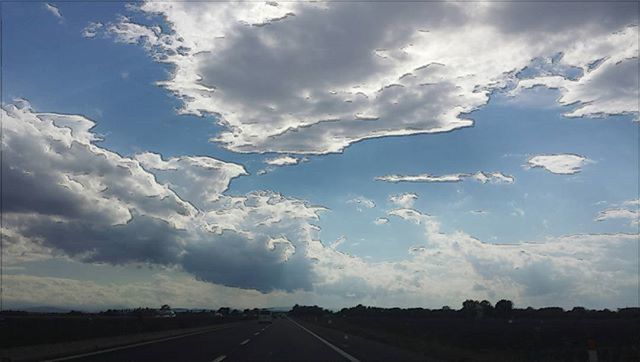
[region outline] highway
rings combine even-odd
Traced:
[[[341,332],[294,320],[276,318],[272,324],[260,324],[256,321],[241,322],[230,324],[226,328],[199,334],[150,343],[58,359],[72,361],[192,361],[219,362],[228,361],[267,360],[311,361],[345,361],[396,360],[408,361],[425,359],[412,353],[376,342],[345,334]]]

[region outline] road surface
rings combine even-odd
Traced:
[[[276,318],[272,324],[259,324],[255,321],[240,322],[231,324],[227,328],[190,336],[109,351],[76,356],[57,360],[83,361],[195,361],[218,362],[256,360],[323,361],[349,361],[390,360],[395,361],[426,360],[412,353],[379,343],[348,335],[341,332],[286,318]]]

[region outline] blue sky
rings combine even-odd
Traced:
[[[442,104],[444,111],[458,106],[476,110],[458,113],[459,117],[473,120],[473,127],[454,126],[450,132],[393,136],[391,132],[405,121],[390,104],[370,104],[368,110],[378,109],[386,125],[375,131],[390,136],[372,138],[346,123],[342,129],[323,122],[326,134],[349,139],[335,154],[330,143],[313,143],[316,127],[302,128],[281,143],[280,133],[254,130],[250,116],[269,126],[269,114],[258,106],[263,101],[317,122],[325,115],[268,94],[259,94],[241,87],[245,79],[239,76],[230,84],[235,64],[222,58],[202,59],[194,49],[189,56],[203,64],[200,85],[210,81],[231,86],[220,86],[229,109],[217,108],[178,80],[173,72],[178,68],[190,73],[188,56],[158,62],[158,50],[130,26],[120,34],[109,27],[119,24],[145,26],[162,25],[162,33],[175,39],[202,36],[185,27],[181,18],[195,9],[161,8],[133,10],[122,3],[63,3],[55,4],[63,18],[56,17],[43,3],[6,3],[2,5],[4,66],[2,74],[4,106],[19,98],[27,100],[33,112],[83,115],[97,124],[92,131],[104,139],[93,144],[130,159],[145,152],[161,153],[163,159],[203,156],[243,166],[249,174],[232,179],[223,197],[242,197],[257,190],[267,190],[326,208],[312,224],[319,226],[318,237],[327,251],[340,254],[326,263],[334,266],[348,254],[370,268],[380,269],[378,263],[402,263],[411,258],[410,247],[432,244],[436,238],[423,228],[428,222],[388,215],[388,211],[402,207],[391,202],[389,196],[412,192],[418,196],[411,207],[428,220],[437,220],[441,235],[461,233],[491,245],[547,241],[572,235],[637,235],[638,164],[638,108],[632,102],[623,104],[622,112],[613,112],[609,95],[633,90],[592,86],[587,92],[579,80],[587,78],[584,71],[602,54],[590,54],[572,42],[541,51],[514,72],[511,64],[505,64],[501,74],[509,74],[503,87],[486,88],[488,100],[476,99],[473,93],[462,94],[469,104]],[[94,262],[61,245],[64,234],[39,235],[39,245],[52,249],[52,256],[17,262],[6,271],[25,285],[37,278],[62,278],[65,283],[127,284],[148,282],[157,278],[186,278],[223,288],[227,304],[321,302],[336,306],[362,301],[381,304],[395,303],[369,290],[385,288],[368,284],[359,295],[346,297],[340,289],[361,272],[362,267],[342,265],[354,273],[337,276],[296,257],[295,262],[310,270],[311,287],[291,288],[276,283],[263,290],[262,282],[233,278],[180,261],[164,263],[147,256],[125,263],[106,257]],[[574,43],[593,41],[610,45],[608,58],[637,64],[637,36],[635,40],[635,58],[622,55],[610,34],[638,24],[637,16],[598,28],[590,25],[592,10],[567,6],[569,12],[587,17],[581,25],[588,34]],[[511,176],[514,182],[479,182],[468,177],[459,182],[386,182],[374,179],[386,175],[429,175],[473,174],[480,171]],[[534,156],[577,154],[586,158],[576,173],[564,174],[526,165]],[[552,295],[529,295],[511,284],[512,291],[494,285],[491,293],[477,297],[510,296],[518,303],[543,304],[553,301]],[[219,52],[229,59],[242,59],[266,68],[274,66],[242,52],[250,30],[238,30],[235,46]],[[596,307],[630,303],[625,295],[607,301],[575,292],[560,302],[567,304],[584,300]],[[213,142],[210,138],[241,131],[240,138],[253,132],[256,143]],[[251,10],[274,31],[291,31],[282,24],[295,20],[269,20],[269,10]],[[9,297],[16,306],[46,303],[37,296],[22,295],[18,287]],[[458,293],[473,294],[485,287],[459,291],[437,298],[425,297],[426,303],[458,302]],[[269,166],[264,162],[282,154],[306,160],[290,166]],[[596,221],[603,210],[636,209],[636,214]],[[411,112],[420,112],[446,97],[427,94]],[[423,113],[407,130],[434,131]],[[244,114],[233,129],[216,123],[226,115],[233,122],[231,114]],[[103,24],[93,39],[82,35],[91,21]],[[581,117],[566,117],[567,113],[583,111],[585,104],[601,107]],[[488,276],[476,265],[472,267],[486,282],[502,278],[498,273]],[[68,298],[57,303],[90,305],[93,301]],[[197,307],[212,302],[205,295],[188,302]],[[320,79],[301,86],[295,79],[290,87],[322,87]],[[350,201],[361,197],[376,203],[372,208]],[[388,16],[390,29],[406,14]],[[505,44],[516,30],[499,30]],[[353,11],[336,5],[329,16]],[[326,106],[342,113],[342,105],[325,100]],[[288,237],[288,231],[279,230],[265,238]],[[470,27],[489,20],[466,17]],[[270,84],[266,73],[256,73],[254,79]],[[537,48],[536,28],[530,34],[531,48]],[[604,8],[614,14],[624,5],[614,4]],[[399,68],[406,61],[389,51]],[[553,76],[571,85],[558,89]],[[311,246],[302,247],[291,240],[298,255]],[[414,291],[408,301],[420,300],[422,292]],[[370,74],[383,74],[389,70],[381,66]],[[379,217],[390,221],[379,226],[373,223]],[[566,56],[558,58],[556,50],[565,48]],[[143,163],[144,169],[154,175],[153,166]],[[289,144],[298,144],[299,152],[291,152]],[[606,62],[599,69],[618,69]],[[274,131],[285,119],[273,120]],[[441,73],[457,85],[453,74]],[[456,124],[443,118],[439,126]],[[438,9],[457,14],[462,9]],[[540,86],[525,86],[524,78]],[[526,278],[516,281],[526,290]],[[316,9],[296,8],[301,14]],[[187,302],[176,295],[174,304]],[[250,259],[252,255],[240,253],[237,257]],[[156,83],[169,80],[165,89]],[[99,254],[103,244],[91,249]],[[232,264],[228,273],[240,271]],[[345,242],[331,246],[342,236]],[[272,93],[289,91],[284,87]],[[164,12],[165,21],[156,14]]]

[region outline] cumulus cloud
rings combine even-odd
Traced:
[[[163,160],[161,155],[149,152],[134,155],[141,166],[152,173],[158,181],[168,187],[184,200],[188,200],[193,205],[202,210],[207,209],[211,203],[216,201],[228,187],[231,180],[239,176],[248,175],[243,166],[218,160],[208,157],[184,156]]]
[[[64,19],[61,12],[58,7],[49,3],[45,3],[44,6],[46,10],[52,14],[61,21]]]
[[[2,108],[4,132],[3,144],[4,214],[8,250],[27,250],[35,256],[47,250],[83,261],[115,264],[142,263],[176,266],[205,281],[243,288],[253,288],[261,291],[311,289],[313,277],[310,262],[306,257],[306,245],[318,233],[312,224],[321,208],[271,192],[255,192],[240,196],[223,195],[231,179],[247,173],[242,166],[206,157],[184,156],[165,160],[158,154],[144,153],[127,158],[95,145],[98,138],[91,130],[95,123],[82,116],[35,112],[24,102]]]
[[[581,171],[583,166],[589,161],[586,157],[574,154],[550,154],[548,155],[536,155],[528,160],[527,165],[532,168],[542,168],[554,174],[563,174],[568,175],[575,174]]]
[[[414,193],[404,193],[400,194],[392,195],[389,197],[389,201],[396,206],[402,208],[411,208],[418,197],[418,195]]]
[[[509,184],[515,182],[515,178],[512,176],[504,174],[500,172],[492,172],[488,173],[480,171],[471,174],[467,173],[463,173],[440,175],[421,174],[417,175],[402,175],[394,174],[375,177],[374,180],[394,183],[403,182],[422,182],[426,183],[443,182],[460,182],[467,178],[470,178],[481,183],[505,183]]]
[[[182,113],[199,115],[214,114],[224,130],[212,140],[235,152],[271,152],[313,154],[339,152],[354,142],[377,137],[444,132],[470,126],[474,123],[465,115],[486,104],[492,91],[505,88],[522,89],[538,84],[563,89],[562,104],[577,103],[571,116],[637,112],[637,69],[634,65],[638,47],[636,8],[632,3],[564,3],[547,6],[519,2],[466,4],[442,2],[392,4],[339,2],[328,3],[288,2],[273,6],[268,3],[217,3],[199,2],[169,3],[148,1],[138,5],[143,13],[162,16],[170,29],[138,23],[126,16],[104,27],[117,41],[143,45],[157,61],[171,64],[175,70],[167,80],[159,83],[183,101]],[[532,59],[552,60],[551,65],[523,79],[524,70],[533,65]],[[531,22],[532,12],[545,21]],[[569,74],[575,69],[583,69],[578,76]]]

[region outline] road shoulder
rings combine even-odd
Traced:
[[[127,348],[146,343],[154,343],[169,339],[180,338],[192,335],[228,328],[233,324],[217,324],[213,326],[209,326],[162,331],[92,339],[68,342],[17,347],[0,349],[0,359],[4,361],[30,361],[51,360],[68,356],[82,355],[95,352],[117,348]]]

